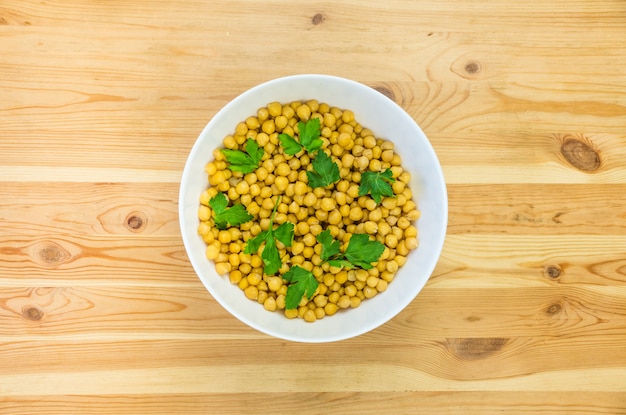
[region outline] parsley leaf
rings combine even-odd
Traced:
[[[361,182],[358,195],[362,196],[370,194],[376,203],[380,203],[383,197],[393,197],[394,195],[392,188],[390,184],[391,183],[395,182],[392,171],[388,168],[383,172],[364,172],[361,177]]]
[[[295,140],[294,138],[287,134],[281,133],[278,137],[283,148],[285,153],[292,156],[296,154],[302,150],[302,145]]]
[[[239,150],[227,149],[223,149],[221,150],[229,164],[229,168],[234,172],[241,172],[245,174],[249,173],[255,170],[264,154],[264,150],[258,146],[257,142],[251,139],[247,139],[245,146],[245,153]]]
[[[365,269],[372,269],[371,263],[378,261],[385,248],[384,244],[378,241],[369,239],[369,235],[365,234],[353,234],[344,253],[340,253],[340,242],[334,239],[328,229],[317,235],[317,241],[322,244],[322,248],[320,256],[323,262],[328,262],[331,266],[340,267],[357,267]]]
[[[294,234],[294,224],[290,222],[285,222],[273,231],[273,234],[276,240],[278,240],[286,246],[290,248]]]
[[[338,165],[332,161],[331,157],[326,154],[325,151],[319,151],[312,163],[313,169],[314,170],[306,172],[309,184],[312,188],[321,187],[325,187],[339,180],[340,178],[340,173]]]
[[[309,299],[313,296],[319,284],[315,278],[313,273],[297,265],[296,265],[288,270],[282,277],[290,283],[287,289],[285,300],[285,305],[286,309],[293,309],[297,308],[303,296],[305,296]]]
[[[271,214],[269,228],[248,241],[244,249],[244,254],[249,254],[256,253],[260,249],[261,245],[265,243],[261,256],[264,263],[264,273],[268,275],[276,274],[280,268],[282,264],[276,241],[279,241],[286,246],[291,246],[294,234],[294,226],[291,222],[286,222],[280,225],[277,229],[273,230],[273,224],[276,210],[280,202],[281,198],[279,197]]]
[[[290,155],[294,155],[304,149],[309,153],[315,153],[322,147],[324,142],[320,137],[321,129],[320,120],[317,118],[308,120],[305,124],[301,120],[298,124],[299,138],[299,142],[293,137],[284,133],[279,135],[279,139],[286,154]]]
[[[298,124],[299,136],[300,144],[306,149],[308,153],[313,153],[317,151],[321,148],[323,144],[323,140],[318,137],[320,137],[321,129],[320,120],[317,118],[313,118],[304,123],[301,120]]]
[[[215,213],[214,220],[217,228],[221,230],[229,226],[238,226],[253,219],[253,215],[249,214],[243,205],[237,204],[229,208],[227,207],[228,203],[228,199],[224,193],[219,193],[209,200],[209,204]]]
[[[377,261],[380,257],[385,249],[385,245],[376,240],[370,240],[369,235],[365,234],[353,234],[345,251],[345,258],[354,265],[367,270],[373,267],[371,263]]]
[[[322,244],[322,248],[320,256],[323,261],[327,261],[336,255],[340,253],[340,242],[333,238],[329,229],[327,229],[316,236],[317,241]]]

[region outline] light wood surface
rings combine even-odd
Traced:
[[[3,0],[0,4],[0,414],[295,414],[626,414],[626,2],[622,0],[529,2],[492,0],[466,1],[292,1]],[[396,318],[369,334],[334,344],[295,344],[271,338],[240,323],[213,300],[198,280],[185,255],[177,222],[177,187],[187,154],[204,125],[227,102],[246,89],[271,78],[298,73],[324,73],[352,78],[380,90],[398,102],[423,128],[439,156],[448,184],[450,211],[448,235],[440,261],[423,292]]]

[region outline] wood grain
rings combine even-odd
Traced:
[[[0,11],[0,414],[308,414],[626,414],[626,91],[626,3],[617,0],[542,2],[520,2],[495,0],[288,2],[273,0],[110,1],[106,2],[3,0]],[[448,183],[449,225],[443,253],[430,280],[415,301],[388,323],[360,337],[332,344],[300,344],[274,339],[237,321],[206,292],[187,259],[178,227],[178,185],[188,152],[203,127],[229,100],[262,81],[297,73],[324,73],[352,78],[374,88],[399,104],[418,122],[435,147]]]

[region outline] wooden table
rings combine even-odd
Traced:
[[[626,1],[620,0],[537,2],[499,1],[292,1],[2,0],[0,11],[0,414],[496,414],[626,414]],[[186,156],[204,125],[228,100],[262,81],[297,73],[323,73],[352,78],[391,96],[421,125],[439,155],[449,187],[449,229],[442,257],[426,288],[403,313],[369,334],[334,344],[294,344],[263,335],[230,316],[204,289],[186,258],[177,222],[177,189]]]

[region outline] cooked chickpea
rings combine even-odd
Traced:
[[[336,205],[336,204],[335,200],[329,197],[324,197],[321,201],[321,206],[320,204],[321,209],[327,212],[331,211],[331,210],[335,209]]]
[[[231,266],[230,263],[226,262],[216,262],[215,267],[216,272],[220,275],[224,275],[228,274],[231,270]]]

